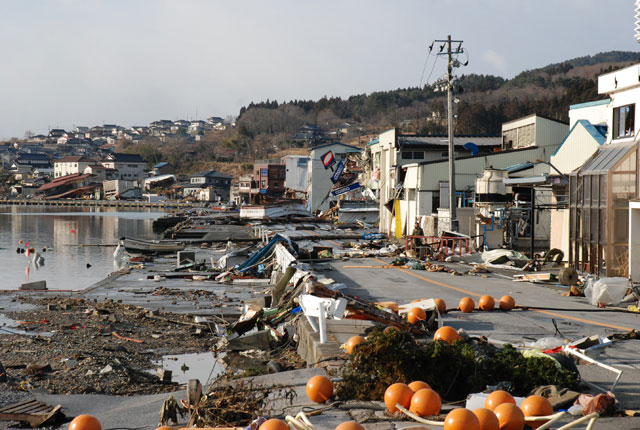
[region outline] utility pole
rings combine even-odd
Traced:
[[[453,115],[453,86],[452,82],[453,78],[453,68],[461,65],[453,56],[463,53],[462,46],[462,40],[452,40],[449,34],[446,40],[436,40],[437,43],[445,43],[447,48],[446,54],[442,52],[444,45],[441,47],[439,55],[447,55],[447,79],[446,77],[447,93],[448,121],[448,156],[449,178],[449,199],[450,221],[450,231],[457,232],[459,227],[456,210],[457,205],[455,179],[454,147],[453,138],[454,140]],[[458,47],[452,51],[452,43],[458,43]]]

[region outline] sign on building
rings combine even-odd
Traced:
[[[328,151],[328,152],[322,155],[321,158],[323,164],[325,168],[326,169],[332,166],[336,161],[334,155],[332,151]]]
[[[335,184],[338,180],[342,174],[345,166],[344,161],[340,161],[337,166],[336,169],[331,178],[331,181]]]
[[[361,188],[362,186],[359,182],[355,182],[353,183],[348,185],[337,189],[330,192],[331,196],[336,196],[347,193],[347,192],[355,190]]]

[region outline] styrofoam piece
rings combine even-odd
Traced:
[[[400,315],[408,313],[411,309],[416,307],[420,308],[424,310],[431,310],[438,309],[434,299],[426,299],[417,302],[400,305],[398,307],[398,312]]]
[[[467,398],[465,408],[471,410],[484,407],[485,401],[490,393],[471,393]],[[518,397],[514,396],[515,401],[517,406],[521,406],[522,402],[526,399],[523,397]]]

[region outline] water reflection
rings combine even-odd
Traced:
[[[46,207],[0,206],[0,267],[5,268],[0,279],[0,289],[17,289],[22,283],[46,280],[48,289],[64,289],[77,290],[85,288],[102,279],[109,273],[120,268],[114,265],[113,252],[119,237],[127,236],[151,239],[156,237],[152,230],[152,220],[165,214],[155,210],[141,211],[117,211],[113,208],[70,208]],[[33,247],[33,253],[24,251]]]

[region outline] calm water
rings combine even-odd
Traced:
[[[77,290],[86,288],[103,279],[111,272],[118,269],[114,262],[113,254],[118,238],[124,236],[152,239],[157,237],[152,230],[152,220],[165,214],[161,212],[117,211],[113,208],[65,208],[40,206],[0,206],[0,290],[17,289],[22,283],[46,280],[48,289],[66,289]],[[44,258],[44,264],[38,265],[25,255],[16,253],[20,240],[32,247]]]

